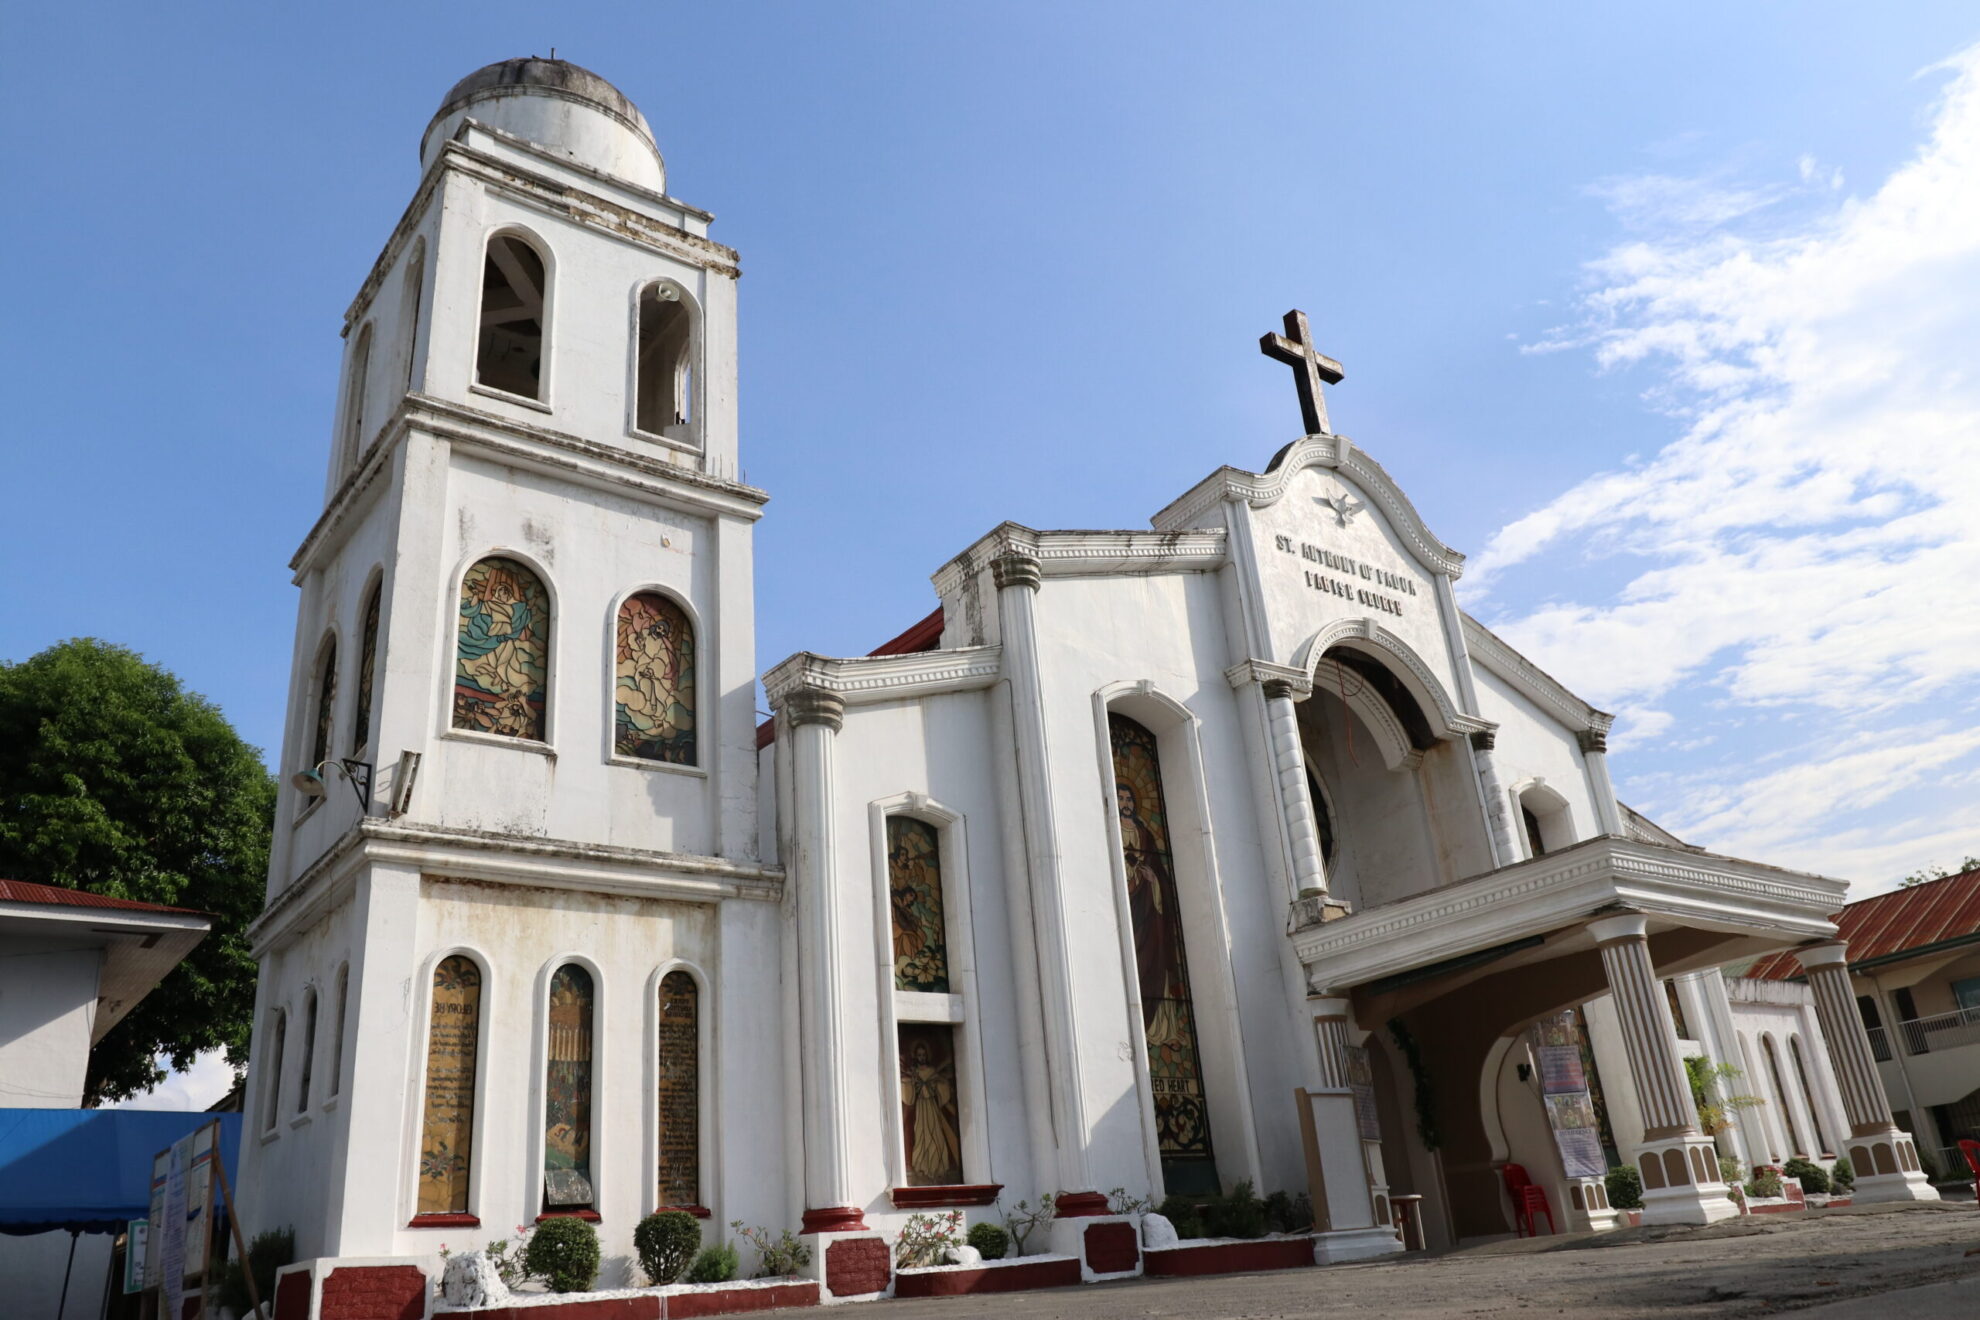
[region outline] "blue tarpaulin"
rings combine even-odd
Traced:
[[[183,1136],[216,1120],[220,1121],[219,1146],[231,1182],[236,1165],[241,1125],[241,1114],[173,1111],[0,1108],[0,1233],[29,1234],[58,1230],[98,1233],[122,1232],[126,1221],[148,1216],[153,1158]]]

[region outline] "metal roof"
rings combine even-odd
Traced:
[[[1899,889],[1850,904],[1835,915],[1839,939],[1847,942],[1849,963],[1854,966],[1870,962],[1888,962],[1905,953],[1980,937],[1980,867],[1951,876]],[[1752,979],[1785,980],[1802,976],[1802,969],[1790,949],[1761,958],[1745,974]]]
[[[207,914],[191,909],[117,898],[76,889],[0,878],[0,901],[55,906],[78,907],[181,914],[203,916]]]

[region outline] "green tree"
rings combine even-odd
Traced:
[[[131,650],[87,638],[58,643],[22,663],[0,663],[0,876],[128,899],[196,909],[212,915],[212,930],[181,965],[117,1024],[91,1052],[85,1087],[85,1104],[125,1098],[164,1078],[158,1056],[183,1070],[199,1051],[221,1048],[237,1070],[246,1064],[256,971],[244,931],[262,907],[276,787],[254,748],[243,742],[216,707]]]
[[[1957,868],[1950,870],[1942,864],[1934,864],[1911,873],[1902,879],[1901,884],[1905,887],[1911,887],[1980,868],[1980,858],[1969,854],[1964,857]]]

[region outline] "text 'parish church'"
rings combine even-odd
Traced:
[[[1604,758],[1608,714],[1593,709],[1456,607],[1463,556],[1442,542],[1371,453],[1331,429],[1323,389],[1343,377],[1297,312],[1262,347],[1295,370],[1306,431],[1257,472],[1222,466],[1133,531],[990,530],[939,566],[932,615],[868,657],[790,656],[762,674],[775,721],[756,725],[752,539],[766,495],[738,480],[735,252],[710,238],[710,215],[673,198],[646,118],[606,81],[564,61],[491,64],[452,89],[423,135],[420,185],[351,306],[324,511],[291,564],[301,593],[284,760],[280,801],[266,910],[251,932],[261,968],[240,1192],[249,1224],[295,1226],[300,1257],[434,1260],[551,1215],[596,1220],[614,1283],[640,1217],[660,1207],[808,1233],[827,1289],[871,1293],[872,1273],[832,1273],[918,1210],[1057,1198],[1052,1246],[1094,1266],[1085,1235],[1120,1218],[1108,1194],[1310,1193],[1320,1262],[1398,1251],[1393,1198],[1413,1197],[1432,1243],[1511,1231],[1503,1168],[1519,1164],[1574,1226],[1614,1225],[1602,1173],[1635,1164],[1649,1222],[1704,1222],[1733,1213],[1719,1154],[1851,1156],[1860,1200],[1930,1197],[1909,1138],[1892,1124],[1834,936],[1843,883],[1691,849],[1616,802]],[[1794,948],[1807,980],[1782,1111],[1802,1116],[1788,1152],[1700,1129],[1683,1056],[1713,1052],[1728,1011],[1719,965]]]

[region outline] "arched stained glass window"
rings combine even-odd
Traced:
[[[662,977],[659,987],[657,1059],[658,1090],[657,1100],[659,1160],[658,1179],[659,1205],[682,1207],[700,1204],[699,1154],[699,988],[690,973],[676,970]]]
[[[1194,1013],[1157,740],[1150,730],[1124,715],[1108,715],[1115,777],[1115,795],[1135,944],[1136,963],[1158,1140],[1166,1190],[1177,1194],[1214,1193],[1218,1190],[1201,1057]]]
[[[497,557],[482,560],[469,569],[462,581],[452,723],[455,728],[539,741],[545,738],[548,663],[552,624],[547,593],[535,573],[515,560]]]
[[[332,725],[337,677],[337,650],[334,638],[326,642],[320,663],[316,719],[311,744],[309,769],[319,766],[330,757],[332,745]]]
[[[457,953],[440,961],[433,973],[417,1205],[419,1214],[468,1213],[482,985],[482,971],[472,958]]]
[[[382,584],[375,585],[369,595],[361,624],[359,664],[357,682],[353,746],[361,751],[369,747]]]
[[[549,987],[543,1210],[590,1208],[595,1200],[591,1165],[594,983],[590,972],[578,964],[565,964],[554,973]]]
[[[627,599],[619,610],[617,622],[615,700],[615,751],[620,755],[675,764],[696,764],[696,652],[693,626],[678,603],[656,592],[641,592]]]
[[[886,823],[894,962],[894,983],[897,990],[948,994],[951,989],[949,970],[938,829],[927,822],[908,816],[890,815]]]

